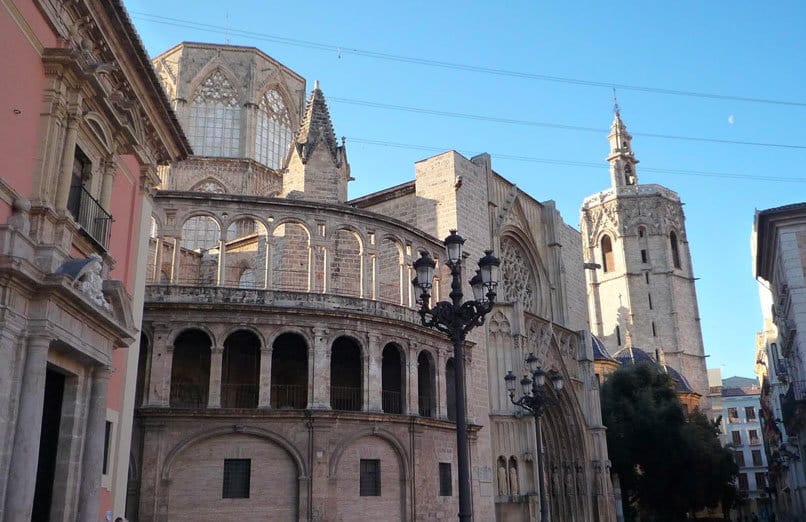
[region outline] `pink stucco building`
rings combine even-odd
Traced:
[[[158,182],[157,166],[187,157],[191,149],[155,76],[149,60],[120,1],[5,0],[0,6],[0,66],[4,72],[0,87],[0,153],[5,157],[0,175],[0,520],[76,520],[97,522],[105,512],[124,513],[137,357],[139,339],[152,187]]]

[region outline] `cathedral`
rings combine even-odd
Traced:
[[[674,378],[681,401],[690,409],[699,406],[702,411],[709,412],[707,375],[692,263],[687,240],[681,200],[675,192],[661,185],[638,183],[637,160],[631,146],[631,139],[617,105],[609,137],[610,188],[588,197],[583,203],[580,227],[586,262],[596,264],[596,270],[586,270],[591,333],[602,342],[597,358],[605,374],[613,368],[608,361],[624,364],[652,361]]]
[[[319,82],[308,93],[306,80],[257,48],[184,42],[154,58],[154,66],[195,154],[162,169],[152,216],[127,516],[142,521],[200,521],[258,517],[274,520],[353,521],[451,519],[458,513],[455,365],[450,341],[444,334],[421,326],[411,264],[424,251],[437,260],[433,299],[447,299],[451,280],[441,240],[455,228],[466,239],[465,250],[473,261],[491,248],[502,261],[497,300],[485,323],[469,334],[464,352],[473,520],[537,521],[542,507],[552,521],[615,521],[615,506],[588,321],[583,241],[578,231],[563,221],[553,202],[535,199],[494,170],[489,154],[467,158],[452,150],[417,162],[411,181],[351,200],[347,196],[351,173],[345,141],[337,139]],[[529,353],[567,385],[555,391],[542,419],[543,448],[537,446],[534,419],[512,404],[503,379],[510,370],[521,376]]]

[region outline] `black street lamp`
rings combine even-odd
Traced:
[[[544,371],[539,364],[539,359],[531,352],[525,360],[531,376],[525,375],[520,381],[523,394],[519,399],[515,399],[517,378],[510,369],[504,378],[507,390],[512,403],[530,412],[535,421],[535,425],[538,467],[538,478],[540,502],[540,522],[547,522],[548,518],[543,466],[543,441],[541,427],[541,419],[547,405],[556,401],[549,393],[546,384],[547,376],[555,391],[559,392],[564,386],[564,381],[560,373],[555,370]]]
[[[485,256],[478,261],[479,269],[469,282],[474,293],[474,300],[462,303],[462,246],[465,240],[454,230],[444,241],[447,257],[447,264],[450,268],[452,280],[451,285],[450,301],[439,301],[431,308],[429,291],[432,285],[436,263],[427,252],[421,252],[421,257],[413,263],[417,278],[412,282],[421,292],[419,300],[421,307],[419,311],[423,325],[436,329],[446,334],[453,341],[455,378],[457,450],[458,455],[459,521],[472,521],[472,514],[467,431],[465,380],[463,346],[467,333],[475,327],[483,324],[484,316],[492,310],[496,294],[497,272],[500,262],[496,257],[492,255],[492,250],[485,250]]]

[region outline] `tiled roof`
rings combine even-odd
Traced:
[[[675,369],[667,365],[663,366],[653,357],[644,351],[638,348],[630,347],[621,350],[615,354],[615,359],[623,365],[633,365],[643,362],[647,362],[659,369],[663,370],[670,375],[675,382],[677,393],[696,393],[691,386],[687,379]]]
[[[610,355],[605,346],[599,338],[591,334],[592,342],[592,348],[593,352],[594,360],[600,360],[617,361],[612,355]]]

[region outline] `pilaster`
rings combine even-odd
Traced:
[[[86,426],[82,459],[82,467],[77,520],[81,522],[94,522],[98,521],[99,499],[99,492],[103,467],[103,461],[105,434],[106,403],[110,372],[107,367],[96,367],[92,373],[92,382],[89,403],[88,418]]]
[[[149,381],[149,387],[147,401],[147,406],[158,407],[168,407],[170,403],[170,395],[173,349],[173,345],[169,343],[169,337],[170,331],[166,325],[154,325],[154,331],[151,362],[151,375]]]
[[[382,412],[382,402],[381,383],[382,379],[381,356],[381,341],[379,335],[372,333],[368,335],[368,347],[366,355],[368,362],[366,366],[367,371],[365,372],[367,376],[364,380],[365,400],[364,398],[365,411],[378,412]]]
[[[211,356],[208,393],[208,408],[221,408],[221,403],[222,373],[224,346],[216,346],[211,348]]]
[[[265,347],[260,350],[259,394],[258,403],[258,408],[262,408],[267,409],[271,408],[271,384],[272,358],[273,350],[269,347]]]
[[[30,520],[32,513],[39,453],[48,351],[51,339],[44,336],[35,336],[28,339],[20,393],[15,436],[9,471],[9,481],[6,494],[5,513],[6,520]]]
[[[308,409],[331,409],[330,400],[330,371],[331,352],[328,343],[328,330],[324,328],[314,328],[314,345],[313,349],[309,354],[309,368],[312,368],[311,377],[309,381],[312,383],[312,388],[309,398]]]

